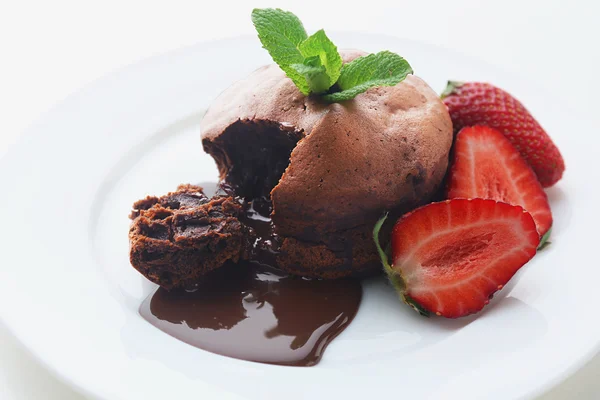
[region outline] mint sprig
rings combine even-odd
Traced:
[[[306,61],[305,64],[292,64],[290,67],[294,69],[299,74],[303,76],[309,89],[309,92],[316,93],[326,92],[330,86],[329,83],[330,79],[326,71],[326,69],[317,58]]]
[[[272,58],[295,84],[302,93],[306,95],[310,92],[309,87],[305,77],[294,69],[290,65],[299,64],[303,64],[305,58],[300,51],[298,47],[301,42],[305,40],[308,36],[301,21],[292,13],[283,11],[279,9],[254,9],[252,13],[252,21],[258,33],[259,38],[264,48],[268,51]]]
[[[327,102],[337,102],[349,100],[373,87],[380,86],[393,86],[405,79],[407,75],[414,72],[406,60],[396,54],[386,51],[358,58],[344,65],[336,46],[321,29],[312,35],[308,36],[301,21],[291,12],[269,8],[267,9],[253,9],[252,20],[262,44],[274,60],[304,95],[318,94]]]
[[[378,53],[360,57],[344,65],[341,72],[337,85],[341,91],[333,93],[324,96],[324,99],[329,102],[338,102],[351,99],[357,95],[364,92],[370,88],[381,86],[393,86],[404,80],[408,74],[412,74],[413,70],[407,61],[397,54],[387,51],[383,51]]]
[[[335,84],[339,77],[343,65],[343,61],[337,50],[337,48],[326,35],[324,31],[321,29],[299,44],[299,48],[303,56],[310,59],[317,57],[320,63],[325,69],[326,74],[328,78],[328,86],[324,91]]]

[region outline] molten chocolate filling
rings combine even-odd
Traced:
[[[222,152],[218,152],[228,170],[227,174],[216,190],[216,194],[234,196],[241,198],[246,210],[240,221],[253,229],[258,237],[253,247],[250,258],[254,262],[276,267],[277,263],[275,257],[279,251],[280,241],[275,233],[275,229],[271,220],[272,206],[270,195],[271,191],[278,183],[290,162],[290,155],[297,143],[305,134],[290,126],[270,121],[255,121],[239,120],[228,127],[215,143],[220,149],[227,149],[227,157]]]
[[[272,121],[255,121],[239,120],[229,126],[215,142],[209,144],[217,164],[226,169],[227,174],[222,181],[237,195],[248,201],[261,198],[269,199],[270,192],[278,183],[290,162],[290,155],[297,143],[305,134],[301,131],[297,131],[292,127]],[[227,149],[226,155],[221,149]]]

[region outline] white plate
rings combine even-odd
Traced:
[[[372,51],[388,49],[406,56],[418,74],[440,91],[448,78],[491,81],[519,96],[549,131],[564,154],[568,170],[562,182],[548,191],[555,219],[552,243],[520,272],[517,283],[502,292],[504,298],[476,317],[454,321],[422,318],[398,302],[392,290],[381,281],[368,283],[359,313],[349,328],[329,346],[320,365],[310,368],[281,367],[234,360],[198,350],[159,331],[137,315],[138,305],[153,288],[128,265],[127,215],[133,201],[149,193],[159,194],[175,188],[178,183],[214,180],[217,173],[212,159],[202,152],[197,128],[203,111],[225,87],[270,60],[256,38],[239,38],[203,44],[147,60],[104,78],[68,98],[33,125],[0,164],[2,227],[0,234],[3,258],[0,264],[0,316],[21,341],[49,368],[88,395],[104,399],[227,398],[260,399],[367,398],[382,395],[424,399],[497,399],[530,398],[557,383],[596,352],[600,338],[600,326],[594,321],[600,300],[596,290],[600,275],[595,254],[596,201],[600,176],[593,163],[600,141],[591,126],[546,92],[480,62],[436,47],[381,36],[337,33],[332,39],[342,47],[354,47]]]

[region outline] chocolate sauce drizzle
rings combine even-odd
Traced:
[[[143,302],[140,308],[140,314],[153,325],[172,336],[198,348],[222,355],[245,360],[279,365],[312,366],[319,362],[328,344],[348,326],[357,312],[362,295],[360,282],[353,279],[327,280],[309,279],[292,276],[277,269],[275,259],[278,239],[269,216],[271,212],[271,202],[264,197],[248,201],[246,214],[242,221],[253,228],[259,237],[254,244],[250,262],[227,265],[207,275],[194,291],[173,290],[169,291],[160,288]],[[209,196],[214,184],[201,184]],[[229,190],[220,186],[218,191]]]

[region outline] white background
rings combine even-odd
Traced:
[[[383,33],[440,45],[480,58],[526,77],[538,85],[548,87],[554,95],[547,101],[569,104],[587,113],[590,119],[600,122],[600,80],[596,78],[600,65],[600,25],[597,21],[600,11],[597,1],[548,1],[506,0],[494,2],[460,0],[440,1],[397,0],[390,3],[366,0],[361,3],[325,1],[224,1],[212,2],[175,0],[169,1],[104,0],[100,1],[72,0],[0,0],[0,158],[33,120],[80,87],[113,70],[153,55],[201,41],[253,32],[249,14],[253,7],[276,6],[294,11],[305,23],[308,29],[349,30]],[[79,395],[55,379],[23,349],[0,322],[0,400],[42,399],[53,400],[83,399]],[[540,399],[545,400],[600,398],[600,355],[565,382]],[[600,132],[572,132],[580,138]]]

